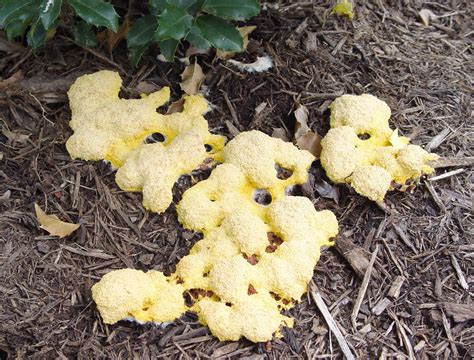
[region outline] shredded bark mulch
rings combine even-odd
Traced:
[[[248,53],[236,59],[249,62],[264,52],[272,57],[275,65],[268,73],[243,73],[225,61],[215,60],[213,55],[199,55],[198,60],[206,74],[206,94],[215,109],[207,115],[213,132],[231,136],[237,131],[256,129],[269,133],[279,126],[293,133],[295,120],[292,114],[298,103],[310,109],[309,126],[323,136],[328,129],[328,104],[343,93],[371,93],[386,101],[393,110],[391,124],[415,143],[426,147],[444,157],[435,174],[447,176],[434,181],[423,179],[405,192],[391,192],[380,205],[361,197],[344,185],[330,186],[316,161],[311,171],[313,181],[299,190],[319,208],[334,211],[341,225],[337,246],[323,251],[307,295],[288,313],[296,319],[294,329],[284,329],[282,338],[258,345],[247,341],[218,342],[191,312],[168,326],[145,325],[123,322],[112,326],[104,325],[91,299],[90,287],[109,271],[125,267],[172,272],[177,262],[201,236],[180,228],[173,206],[162,216],[143,210],[140,195],[120,191],[114,182],[114,172],[106,164],[70,160],[64,142],[71,135],[66,90],[77,76],[102,69],[118,70],[124,79],[123,97],[137,97],[137,85],[144,80],[160,86],[172,86],[175,101],[180,97],[179,76],[185,64],[159,62],[153,49],[134,70],[127,62],[124,43],[110,56],[105,49],[85,50],[60,33],[37,53],[6,45],[0,38],[0,196],[0,358],[148,359],[153,358],[342,358],[341,344],[357,358],[421,358],[468,359],[474,356],[473,306],[473,213],[472,190],[473,125],[471,120],[473,11],[470,1],[437,2],[358,1],[353,22],[329,14],[333,2],[291,1],[265,4],[261,15],[250,22],[258,27],[251,37],[256,41]],[[80,229],[67,238],[57,240],[38,228],[34,213],[34,202],[65,221],[81,223]],[[175,188],[176,202],[184,190],[207,175],[199,173],[181,179]],[[424,28],[417,13],[424,7],[439,15]]]

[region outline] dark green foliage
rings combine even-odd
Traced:
[[[244,20],[259,14],[259,0],[148,0],[149,14],[132,20],[133,24],[127,35],[127,43],[129,50],[129,57],[132,64],[136,65],[150,44],[155,43],[159,45],[162,55],[169,61],[173,60],[178,45],[183,39],[202,50],[212,46],[223,51],[238,51],[242,49],[242,39],[234,24],[229,21]],[[112,4],[106,0],[0,0],[0,30],[4,30],[9,41],[26,35],[26,41],[31,48],[36,49],[52,36],[60,21],[62,11],[66,7],[74,11],[79,19],[68,29],[74,37],[75,41],[87,47],[93,47],[97,45],[94,27],[104,27],[117,32],[119,17]]]

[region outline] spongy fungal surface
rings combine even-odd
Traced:
[[[141,271],[132,269],[122,269],[108,273],[102,277],[101,281],[92,287],[92,295],[105,323],[114,323],[120,320],[131,318],[142,323],[150,321],[161,322],[171,321],[183,314],[186,310],[182,294],[184,289],[181,286],[174,283],[169,283],[167,278],[160,272],[152,270],[145,273]]]
[[[429,162],[437,159],[437,155],[429,153],[418,146],[409,144],[409,138],[399,136],[397,130],[392,130],[389,125],[390,109],[386,103],[371,95],[365,94],[359,96],[351,95],[344,95],[336,99],[330,106],[331,114],[330,122],[331,128],[322,141],[321,163],[329,178],[336,183],[344,182],[350,184],[358,193],[375,201],[382,201],[387,191],[396,188],[403,188],[409,181],[418,179],[422,174],[429,174],[434,171]]]
[[[292,326],[292,319],[282,315],[282,311],[295,305],[305,292],[320,254],[320,246],[331,245],[330,239],[338,233],[336,217],[329,211],[317,212],[308,198],[285,196],[285,187],[305,182],[308,168],[313,160],[312,155],[278,139],[254,131],[239,135],[227,145],[223,157],[224,163],[216,168],[208,179],[197,184],[185,192],[177,208],[179,220],[185,227],[203,233],[203,237],[177,265],[176,272],[167,279],[167,284],[175,287],[185,295],[187,308],[198,313],[200,322],[208,326],[213,334],[221,340],[236,340],[243,337],[255,342],[267,341],[277,334],[282,326]],[[151,297],[147,294],[132,298],[138,292],[135,277],[144,277],[150,273],[134,272],[130,279],[121,276],[119,270],[108,274],[94,286],[93,295],[105,323],[113,323],[122,318],[133,318],[139,321],[160,321],[172,312],[165,304],[173,300],[180,305],[172,309],[177,318],[183,310],[182,302],[178,301],[167,291]],[[154,312],[154,316],[136,316],[146,303],[146,309],[157,308],[155,304],[160,303],[165,314]],[[255,196],[256,189],[268,193],[266,201],[262,204]],[[120,303],[120,312],[114,308],[114,302]],[[107,277],[121,279],[117,281],[104,281]],[[281,175],[281,168],[285,169],[285,176]],[[122,299],[122,291],[127,293]]]
[[[93,74],[83,76],[77,79],[68,92],[72,114],[70,125],[74,131],[66,145],[71,157],[89,160],[107,160],[119,169],[116,175],[116,181],[120,188],[127,191],[143,191],[144,206],[149,210],[160,213],[166,210],[172,201],[172,187],[180,175],[191,172],[207,159],[220,159],[225,140],[222,136],[211,134],[208,130],[208,124],[203,115],[208,109],[208,104],[202,96],[186,96],[182,112],[165,115],[157,113],[156,109],[169,100],[169,88],[164,88],[141,99],[119,99],[118,94],[121,84],[121,80],[118,74],[110,71],[100,71]],[[145,144],[145,139],[156,134],[162,139],[162,143]]]
[[[118,97],[122,81],[118,73],[110,71],[100,71],[95,73],[79,77],[73,84],[68,92],[69,101],[72,115],[70,126],[75,132],[68,140],[66,144],[67,149],[72,158],[80,158],[86,160],[108,160],[116,167],[121,166],[131,150],[140,145],[145,137],[154,131],[158,123],[159,115],[155,110],[169,100],[169,88],[164,88],[142,99],[122,99]]]

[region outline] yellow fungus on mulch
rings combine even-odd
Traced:
[[[338,233],[337,221],[333,213],[328,210],[317,212],[310,200],[304,197],[285,196],[285,189],[289,186],[303,183],[307,177],[307,171],[314,158],[308,152],[299,150],[291,144],[256,131],[241,133],[226,146],[223,156],[224,164],[218,166],[212,173],[210,177],[187,190],[177,208],[179,220],[187,228],[203,232],[204,236],[177,265],[176,272],[168,278],[168,286],[176,286],[177,291],[184,291],[189,300],[188,309],[197,313],[201,323],[209,327],[213,335],[222,340],[236,340],[243,337],[255,342],[268,341],[275,335],[279,336],[281,326],[293,326],[293,320],[280,312],[295,305],[306,291],[320,254],[320,247],[332,245],[330,239]],[[179,302],[171,309],[178,318],[183,312],[182,301],[175,300],[175,290],[149,294],[136,289],[138,277],[143,277],[151,273],[135,272],[122,273],[119,269],[108,274],[93,288],[93,297],[105,323],[113,323],[122,318],[157,322],[170,320],[170,307],[165,305],[170,301]],[[265,191],[269,196],[264,203],[260,203],[255,191]],[[282,168],[289,172],[283,179],[278,171]],[[119,311],[113,306],[116,301]]]
[[[398,131],[390,129],[389,120],[391,113],[390,109],[386,103],[371,95],[364,94],[359,96],[351,95],[344,95],[336,99],[330,106],[331,114],[330,122],[331,128],[322,141],[321,163],[328,177],[336,183],[344,182],[350,184],[358,193],[375,201],[382,201],[387,191],[395,187],[403,188],[407,181],[416,180],[423,174],[431,174],[433,169],[428,162],[438,159],[437,155],[429,153],[418,146],[409,144],[409,138],[398,136]]]
[[[119,99],[118,94],[121,84],[121,79],[117,73],[109,71],[100,71],[93,74],[83,76],[77,79],[68,92],[72,114],[70,125],[75,132],[67,142],[66,146],[72,158],[79,158],[87,160],[106,160],[119,169],[116,175],[116,182],[123,191],[143,191],[143,200],[145,208],[158,213],[164,212],[172,202],[172,188],[179,176],[186,174],[197,168],[208,158],[219,160],[226,139],[222,136],[211,134],[208,130],[208,124],[203,115],[208,109],[207,101],[200,95],[184,97],[185,101],[183,111],[167,115],[157,113],[156,108],[167,102],[169,98],[169,88],[164,88],[141,99]],[[163,143],[144,144],[145,139],[153,134],[159,134],[163,139]]]

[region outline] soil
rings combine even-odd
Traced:
[[[292,114],[298,104],[305,104],[310,111],[309,126],[324,136],[328,128],[328,104],[342,93],[371,93],[386,101],[394,112],[390,123],[417,144],[429,147],[449,162],[436,170],[436,175],[447,173],[447,178],[434,181],[423,180],[405,192],[391,192],[380,205],[359,196],[346,186],[325,183],[318,161],[311,169],[315,181],[302,189],[318,208],[334,211],[340,223],[339,246],[323,250],[308,293],[289,313],[295,320],[294,329],[285,329],[283,338],[257,345],[245,340],[221,343],[191,313],[164,327],[123,322],[111,326],[103,324],[91,298],[90,287],[109,271],[125,267],[172,272],[177,262],[200,237],[180,228],[173,206],[161,216],[143,209],[140,195],[120,191],[114,182],[114,172],[104,164],[70,159],[64,145],[71,134],[66,90],[78,75],[104,69],[118,70],[124,79],[123,97],[138,96],[137,85],[145,80],[159,86],[170,85],[176,101],[181,95],[178,82],[185,65],[178,61],[170,65],[156,60],[156,49],[152,49],[135,69],[127,63],[125,45],[121,43],[111,56],[104,47],[90,51],[75,44],[60,30],[54,39],[36,53],[6,44],[0,34],[0,214],[0,358],[148,359],[153,358],[343,358],[341,347],[312,295],[320,294],[355,358],[421,358],[468,359],[474,356],[473,306],[473,215],[472,188],[473,125],[471,121],[473,8],[470,1],[379,1],[357,2],[353,22],[330,14],[333,2],[291,1],[265,4],[260,16],[249,22],[255,25],[253,52],[236,57],[251,62],[262,51],[272,56],[275,66],[264,73],[245,73],[210,54],[196,57],[207,75],[204,89],[215,110],[207,115],[213,131],[231,137],[237,131],[256,129],[271,134],[274,128],[285,127],[292,134],[295,120]],[[53,238],[39,228],[34,213],[34,203],[65,221],[81,223],[80,229],[66,239]],[[424,7],[439,15],[426,27],[421,25],[418,13]],[[176,197],[200,177],[186,177],[176,187]],[[256,116],[256,106],[266,102],[266,108]],[[360,305],[354,326],[350,314]],[[368,286],[361,302],[356,298]]]

